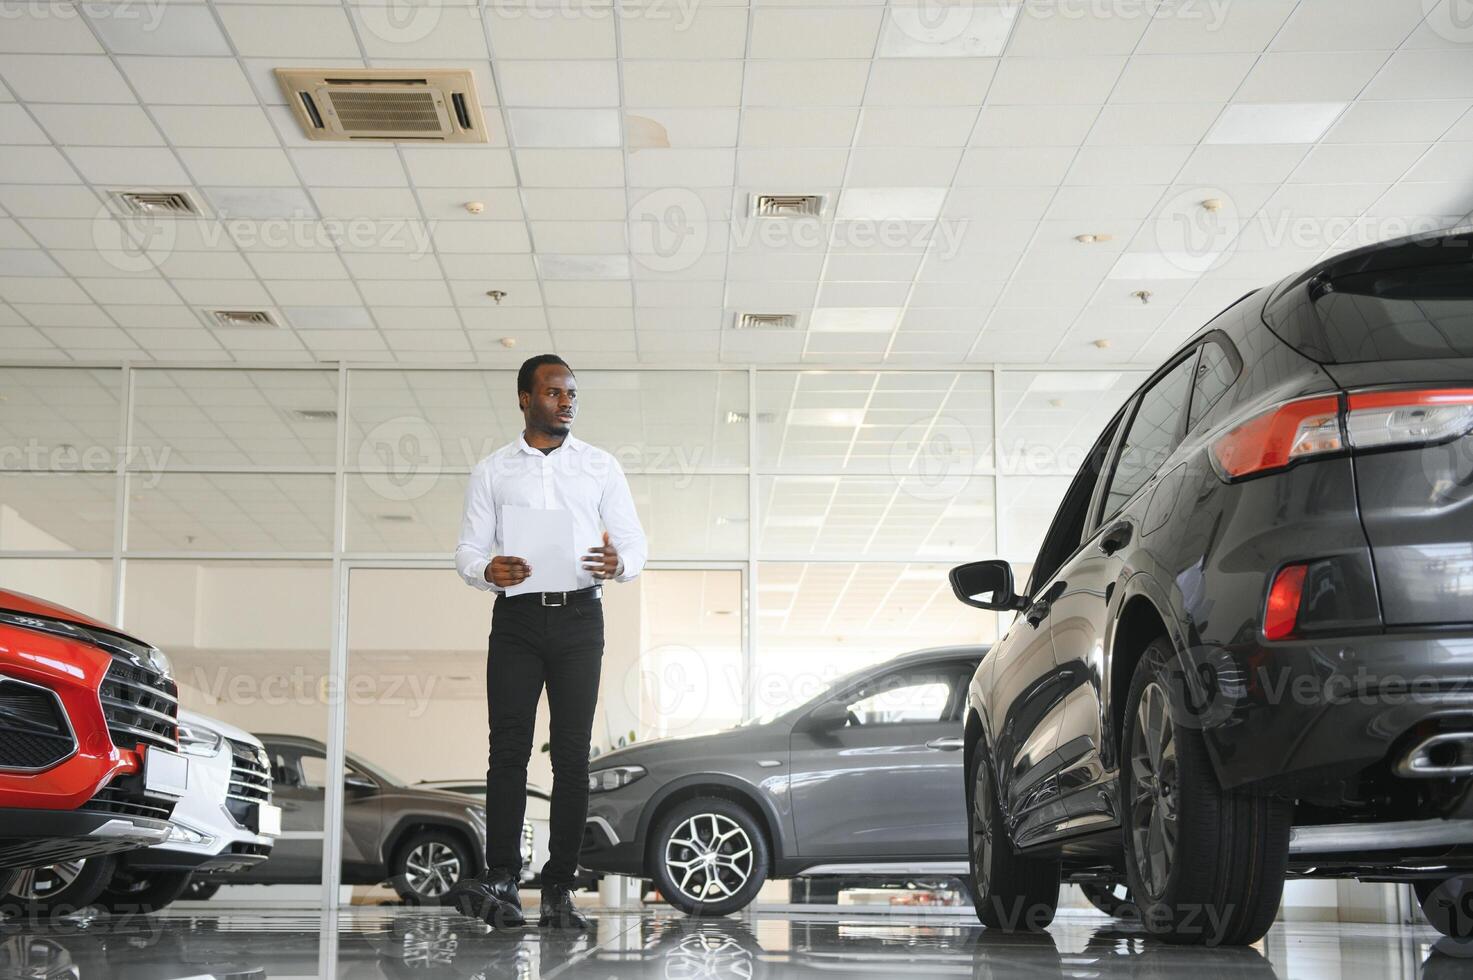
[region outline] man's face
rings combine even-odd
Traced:
[[[540,366],[535,372],[531,392],[519,394],[526,427],[553,436],[566,436],[576,415],[577,407],[576,381],[572,373],[565,367],[553,364]]]

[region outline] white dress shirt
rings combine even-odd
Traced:
[[[481,460],[474,469],[467,488],[456,561],[457,571],[469,586],[488,591],[502,591],[484,578],[490,559],[503,554],[500,518],[502,505],[568,510],[572,515],[575,546],[578,550],[578,589],[596,584],[593,574],[582,567],[581,556],[602,543],[602,530],[607,530],[621,561],[616,581],[630,581],[640,573],[647,558],[648,545],[623,470],[612,454],[568,435],[561,446],[546,454],[528,445],[523,434],[518,439]]]

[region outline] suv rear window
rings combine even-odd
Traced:
[[[1441,359],[1473,356],[1473,264],[1455,263],[1361,272],[1330,277],[1319,275],[1298,284],[1271,302],[1264,312],[1265,322],[1287,343],[1319,363],[1351,363],[1386,360]]]

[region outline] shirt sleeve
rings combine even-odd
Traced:
[[[492,557],[496,539],[497,519],[489,467],[479,466],[473,471],[467,486],[459,539],[455,555],[457,571],[468,585],[484,591],[502,591],[485,579],[485,571]]]
[[[611,457],[599,508],[600,517],[620,558],[620,570],[615,577],[618,582],[630,582],[641,573],[648,556],[648,546],[625,475],[617,460]]]

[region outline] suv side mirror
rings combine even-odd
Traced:
[[[970,606],[997,611],[1012,611],[1022,609],[1026,602],[1014,592],[1013,576],[1010,564],[1004,560],[982,560],[954,567],[948,575],[954,593],[958,600]]]
[[[344,783],[347,790],[360,792],[376,790],[378,788],[376,783],[371,779],[363,775],[356,773],[347,773],[344,778]]]
[[[806,727],[812,730],[829,730],[843,726],[847,723],[849,712],[847,704],[837,701],[829,701],[815,708],[807,717]]]

